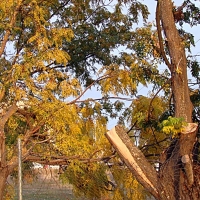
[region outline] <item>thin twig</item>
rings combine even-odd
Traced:
[[[79,96],[72,101],[66,104],[68,105],[73,104],[85,94],[88,89],[89,89],[96,83],[107,78],[113,77],[109,75],[111,74],[107,74],[107,75],[102,76],[97,79],[94,81],[87,87],[86,88]]]
[[[167,80],[164,84],[156,93],[151,100],[150,103],[148,111],[148,120],[150,120],[150,113],[151,111],[150,110],[152,106],[153,101],[158,94],[165,86],[170,80],[171,82],[171,78]]]
[[[133,130],[133,129],[138,121],[136,119],[136,121],[127,132],[128,135],[130,131]]]

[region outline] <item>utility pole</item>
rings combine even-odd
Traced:
[[[18,138],[18,199],[21,200],[22,200],[22,157],[21,153],[22,155],[21,150],[21,138]]]

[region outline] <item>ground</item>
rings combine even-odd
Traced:
[[[30,174],[25,175],[24,174],[25,178],[22,183],[22,194],[23,200],[78,200],[73,194],[72,186],[68,184],[63,185],[61,181],[59,179],[59,170],[54,168],[50,168],[49,167],[45,168],[38,168],[33,170]],[[15,187],[16,195],[15,200],[18,200],[18,182],[14,181],[12,177],[9,177],[8,182],[14,189]]]

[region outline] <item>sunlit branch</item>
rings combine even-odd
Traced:
[[[93,82],[87,87],[86,88],[79,96],[72,101],[68,103],[67,104],[67,105],[74,104],[76,101],[77,103],[77,99],[78,101],[87,91],[89,89],[96,83],[102,80],[112,77],[110,74],[106,74],[106,75],[100,77]]]
[[[38,132],[41,127],[45,124],[45,122],[41,122],[38,126],[34,127],[30,130],[27,130],[24,136],[23,147],[27,144],[29,140],[33,135],[34,133]]]
[[[149,105],[148,114],[148,120],[150,120],[150,117],[151,109],[153,101],[159,93],[162,89],[163,91],[163,89],[166,85],[167,84],[171,81],[171,78],[167,80],[163,85],[156,93],[151,100]]]
[[[112,158],[116,156],[114,155],[98,158],[81,158],[81,156],[80,155],[68,156],[56,156],[48,157],[48,159],[41,158],[39,155],[36,155],[32,154],[34,155],[29,155],[26,157],[26,161],[35,162],[42,164],[53,165],[68,165],[70,161],[75,160],[77,160],[83,163],[100,162],[108,162],[106,161]]]
[[[7,112],[5,113],[1,119],[0,126],[4,127],[4,126],[10,117],[16,112],[18,108],[16,104],[14,103],[13,105],[9,107]]]
[[[159,43],[160,47],[160,51],[163,58],[166,64],[170,70],[171,71],[172,71],[172,67],[169,61],[166,56],[164,49],[162,35],[161,31],[160,16],[160,10],[159,1],[157,2],[156,13],[156,23],[158,34]]]
[[[15,9],[9,25],[8,27],[9,27],[6,31],[3,39],[1,44],[0,51],[0,57],[1,57],[3,53],[6,46],[6,44],[8,40],[11,33],[11,31],[16,21],[16,17],[19,11],[19,9],[21,5],[22,0],[21,2],[21,0],[19,1],[18,2],[18,3]]]
[[[84,103],[86,101],[98,101],[112,99],[122,100],[127,101],[131,101],[136,100],[132,98],[118,97],[103,97],[101,98],[97,98],[95,99],[91,98],[83,100],[79,100],[75,102],[78,103]]]

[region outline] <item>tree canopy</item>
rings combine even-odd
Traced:
[[[23,162],[38,162],[42,164],[67,166],[66,171],[62,176],[63,181],[67,181],[73,185],[76,192],[89,198],[99,198],[103,195],[109,196],[112,190],[112,199],[142,199],[148,194],[138,183],[124,164],[119,158],[116,152],[104,135],[107,131],[107,125],[111,119],[117,119],[119,124],[125,127],[133,143],[137,143],[140,149],[152,164],[158,163],[158,158],[163,150],[167,148],[173,139],[177,137],[185,121],[176,114],[176,108],[173,100],[172,71],[172,65],[167,60],[171,58],[170,45],[167,35],[161,32],[161,24],[147,21],[149,13],[147,6],[138,1],[121,0],[117,1],[61,0],[21,0],[15,1],[9,0],[0,3],[0,118],[0,174],[3,178],[0,182],[0,198],[2,200],[7,176],[12,173],[17,165],[17,155],[16,146],[18,136],[22,139]],[[173,5],[172,11],[177,29],[187,56],[187,66],[193,78],[189,83],[191,99],[194,107],[193,116],[193,121],[199,122],[199,68],[198,55],[193,55],[191,49],[196,43],[193,35],[185,30],[184,24],[198,26],[200,11],[194,2],[187,0],[181,5]],[[142,85],[148,88],[149,83],[153,85],[151,93],[147,96],[137,96],[139,86]],[[84,99],[89,90],[97,90],[98,97],[90,96]],[[173,72],[182,76],[183,71],[178,65]],[[108,172],[114,176],[112,181],[108,179]],[[143,26],[138,26],[139,20],[143,20]],[[159,67],[167,65],[164,70]],[[126,99],[132,104],[126,104]]]

